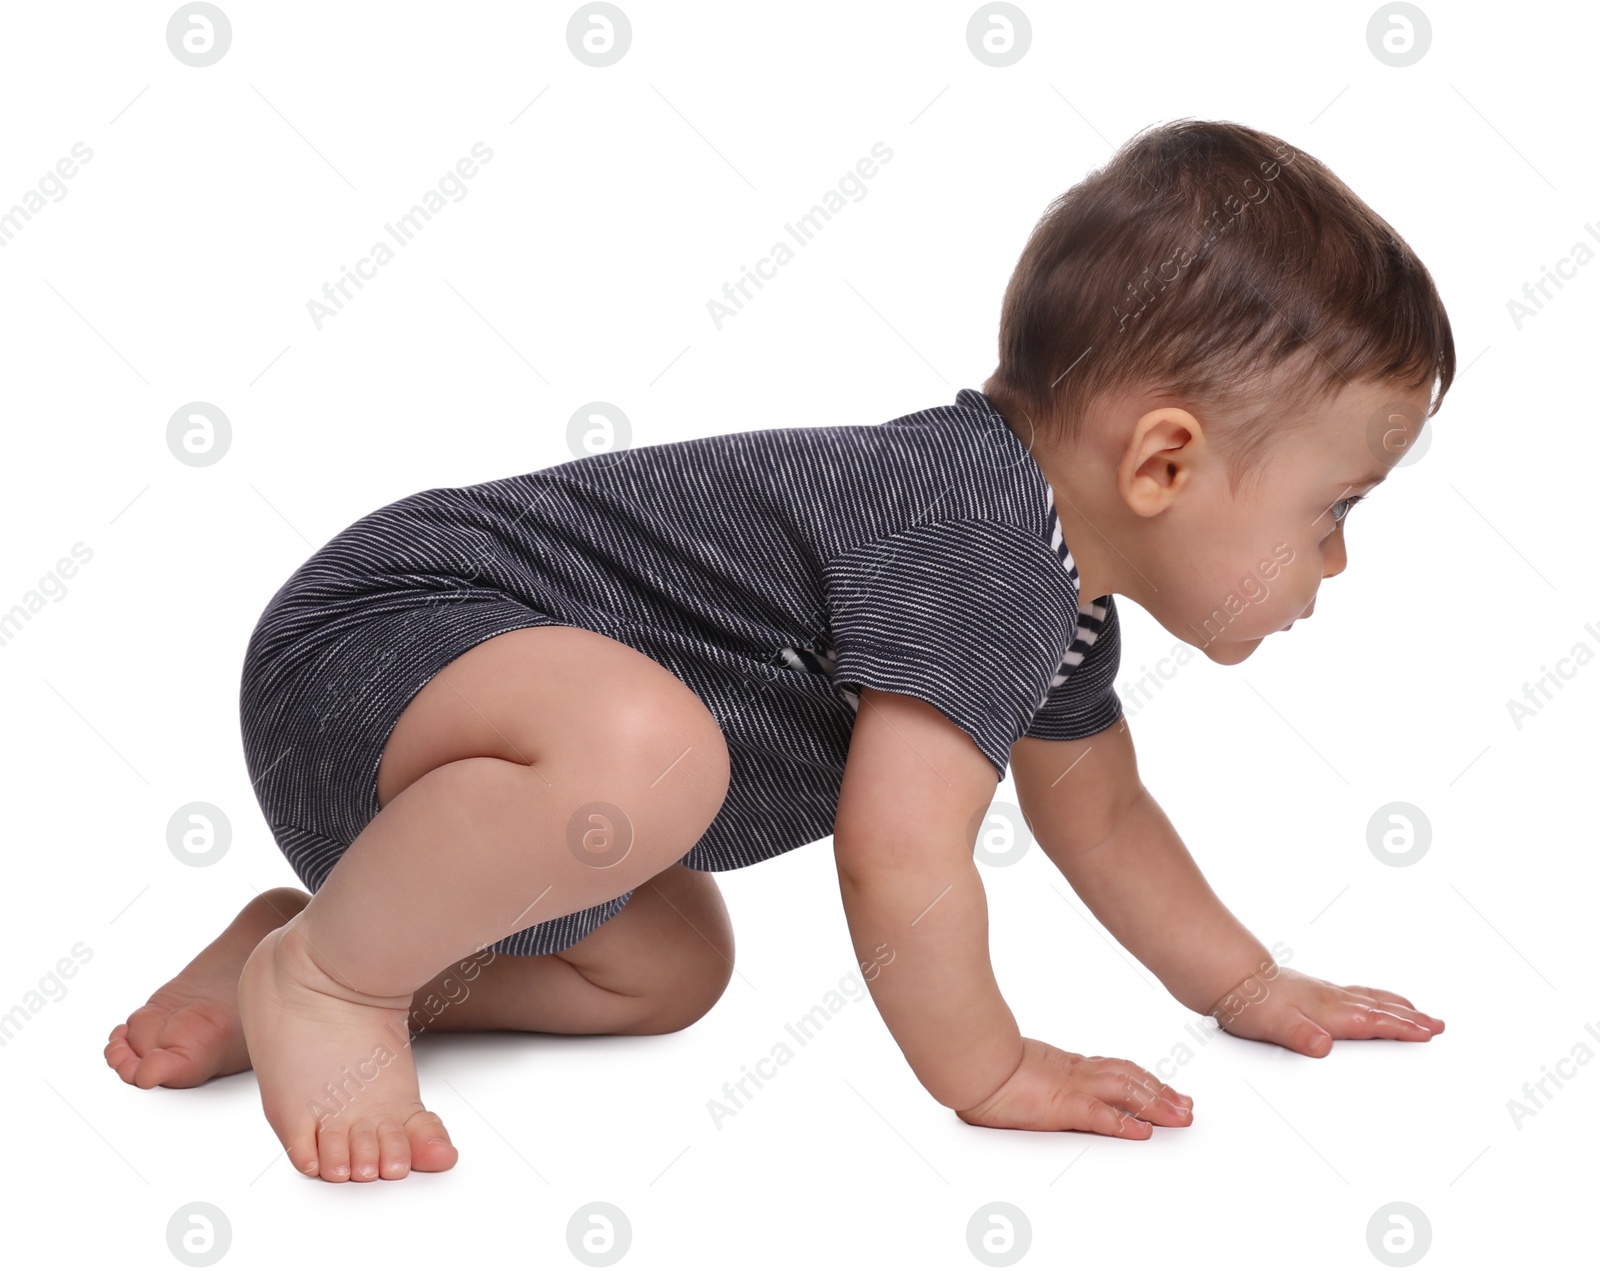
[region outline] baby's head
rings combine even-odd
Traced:
[[[1449,320],[1428,272],[1399,235],[1315,158],[1270,135],[1235,124],[1186,120],[1146,130],[1050,206],[1030,237],[1005,294],[1000,327],[1000,362],[983,389],[1037,459],[1055,491],[1063,531],[1079,568],[1084,602],[1109,593],[1128,594],[1175,635],[1222,663],[1241,662],[1267,636],[1310,612],[1320,581],[1346,567],[1343,522],[1353,504],[1411,450],[1454,379],[1455,355]]]

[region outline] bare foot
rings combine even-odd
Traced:
[[[310,901],[306,892],[287,887],[273,889],[251,900],[221,935],[197,955],[179,974],[152,994],[148,1002],[111,1031],[103,1056],[124,1081],[145,1090],[159,1085],[171,1088],[190,1088],[215,1077],[244,1071],[251,1066],[239,1018],[237,994],[238,978],[247,958],[267,933],[288,921]]]
[[[266,1117],[297,1170],[332,1182],[403,1178],[410,1170],[439,1171],[451,1168],[459,1157],[440,1118],[422,1105],[411,1050],[408,1017],[412,996],[380,997],[360,992],[335,978],[336,968],[326,967],[300,931],[300,913],[284,926],[267,934],[247,959],[238,982],[240,1014]]]

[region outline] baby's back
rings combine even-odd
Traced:
[[[603,633],[664,663],[705,701],[728,738],[733,780],[723,809],[685,863],[719,870],[753,863],[830,834],[860,684],[921,693],[961,721],[1003,771],[1004,753],[1049,685],[1077,625],[1075,582],[1050,550],[1050,490],[1038,467],[982,393],[964,389],[952,405],[921,410],[881,424],[783,428],[719,435],[584,457],[535,472],[474,485],[424,490],[371,513],[340,532],[291,577],[269,605],[273,629],[296,633],[258,655],[288,662],[313,655],[317,636],[342,614],[398,605],[509,599],[560,622]],[[986,634],[971,619],[942,630],[985,587],[1002,589],[1022,607]],[[963,668],[990,663],[1005,666],[1003,685],[962,683]],[[297,607],[316,623],[287,620]]]

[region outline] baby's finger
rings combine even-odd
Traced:
[[[1104,1100],[1126,1109],[1136,1115],[1142,1115],[1143,1109],[1159,1101],[1159,1084],[1135,1065],[1113,1061],[1095,1073],[1091,1081],[1095,1093]]]
[[[1334,1012],[1334,1018],[1325,1025],[1334,1036],[1353,1039],[1388,1038],[1403,1040],[1428,1040],[1437,1030],[1427,1024],[1409,1017],[1416,1013],[1359,1003],[1348,1003]]]
[[[1394,1003],[1412,1009],[1416,1009],[1411,1001],[1391,991],[1364,986],[1349,985],[1345,987],[1348,991],[1363,994],[1382,1002]]]
[[[1330,1054],[1336,1036],[1353,1036],[1328,1029],[1303,1011],[1296,1009],[1280,1026],[1281,1034],[1271,1039],[1287,1049],[1312,1058],[1323,1058]]]
[[[1131,1110],[1137,1111],[1138,1107],[1164,1100],[1180,1105],[1184,1097],[1149,1071],[1130,1061],[1120,1060],[1102,1060],[1096,1075],[1103,1078],[1108,1077],[1117,1083],[1121,1093]]]
[[[1381,990],[1373,989],[1362,986],[1347,986],[1347,991],[1366,995],[1369,1000],[1366,1004],[1374,1005],[1410,1019],[1414,1022],[1430,1027],[1431,1032],[1443,1031],[1444,1021],[1418,1010],[1407,1000]]]
[[[1187,1125],[1192,1118],[1192,1104],[1183,1103],[1184,1096],[1139,1066],[1128,1061],[1111,1060],[1091,1075],[1086,1083],[1095,1097],[1109,1105],[1119,1108],[1144,1121],[1168,1125]]]

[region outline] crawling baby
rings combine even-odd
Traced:
[[[246,764],[270,829],[302,884],[260,894],[183,971],[110,1033],[106,1061],[130,1085],[183,1087],[254,1067],[266,1116],[296,1169],[328,1181],[391,1179],[453,1167],[458,1149],[420,1096],[410,1043],[424,1029],[639,1034],[681,1030],[711,1009],[732,976],[734,937],[714,877],[831,836],[844,912],[872,998],[923,1087],[970,1125],[1139,1137],[1192,1123],[1193,1101],[1135,1062],[1069,1052],[1022,1035],[992,973],[975,838],[1008,767],[1032,835],[1092,913],[1181,1003],[1234,1033],[1321,1058],[1338,1039],[1428,1040],[1445,1026],[1393,991],[1332,983],[1281,965],[1215,896],[1140,775],[1118,692],[1118,597],[1130,598],[1194,651],[1229,666],[1313,611],[1320,582],[1346,568],[1345,519],[1416,441],[1455,375],[1451,326],[1428,272],[1398,235],[1318,160],[1240,124],[1186,120],[1145,130],[1049,207],[1026,245],[1003,300],[997,368],[981,389],[879,424],[812,424],[597,452],[523,476],[416,493],[358,519],[312,555],[267,603],[246,649],[239,702]]]

